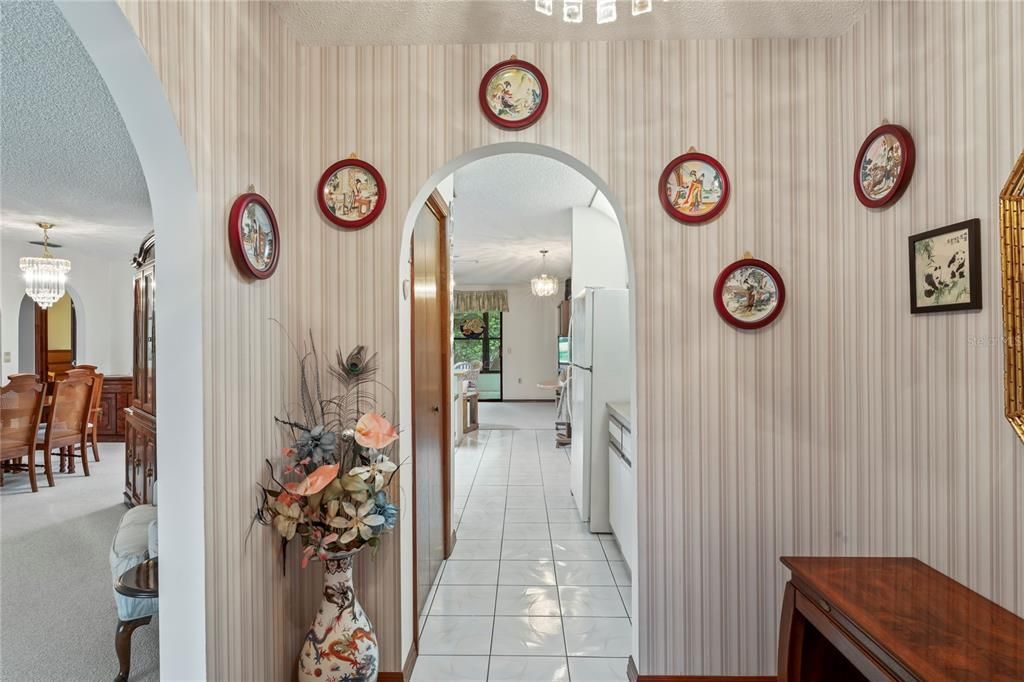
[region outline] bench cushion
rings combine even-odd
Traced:
[[[117,580],[124,572],[150,558],[149,548],[150,542],[150,524],[156,521],[157,509],[151,505],[140,505],[129,510],[124,514],[115,533],[109,556],[112,576],[112,585],[116,585]],[[130,620],[154,614],[158,611],[158,599],[139,599],[124,596],[114,591],[115,601],[117,605],[118,617],[122,620]]]

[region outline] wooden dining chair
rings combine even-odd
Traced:
[[[49,416],[45,424],[39,427],[36,448],[43,450],[48,466],[54,450],[59,450],[63,472],[65,459],[70,460],[67,471],[72,472],[76,446],[80,449],[84,476],[89,476],[86,436],[89,412],[95,378],[87,374],[76,374],[61,378],[54,382],[53,398]]]
[[[0,389],[0,486],[3,486],[3,462],[27,457],[29,461],[28,473],[32,492],[38,492],[34,457],[38,432],[46,395],[46,386],[33,374],[11,375],[10,382]],[[45,468],[48,483],[51,488],[54,484],[50,461],[46,461]]]
[[[96,365],[79,365],[60,374],[59,377],[91,376],[95,379],[90,404],[86,435],[92,450],[94,461],[99,462],[100,458],[98,448],[98,425],[102,387],[104,375],[98,372]]]
[[[99,419],[102,409],[100,406],[104,376],[101,372],[94,375],[95,382],[93,388],[92,402],[90,407],[87,428],[87,435],[93,454],[94,461],[99,462],[100,458],[98,447],[98,433]]]

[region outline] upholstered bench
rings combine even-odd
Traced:
[[[157,530],[156,483],[153,483],[151,495],[154,504],[137,506],[127,511],[121,519],[113,540],[109,556],[113,582],[115,586],[123,573],[147,560],[158,556]],[[115,638],[115,646],[119,661],[120,671],[117,680],[127,680],[130,671],[131,637],[136,628],[150,622],[153,615],[158,612],[158,598],[134,598],[120,594],[115,589],[114,596],[117,609],[118,621]]]

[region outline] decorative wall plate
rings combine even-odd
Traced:
[[[543,73],[535,66],[514,56],[510,59],[496,64],[486,73],[480,83],[479,94],[480,104],[484,113],[492,123],[503,128],[515,130],[526,128],[536,122],[545,111],[548,100],[548,86]]]
[[[858,198],[865,206],[872,208],[882,207],[898,199],[908,185],[913,173],[915,161],[915,150],[912,137],[906,129],[897,125],[885,124],[872,131],[863,142],[856,159],[853,176],[854,188]]]
[[[478,316],[474,316],[464,319],[460,327],[460,331],[466,339],[477,339],[482,337],[485,327],[482,318]]]
[[[730,182],[724,167],[712,156],[696,152],[689,152],[674,159],[665,167],[658,184],[659,196],[663,207],[668,214],[678,221],[689,224],[697,224],[712,220],[725,208],[730,192]]]
[[[260,194],[250,191],[239,196],[234,202],[230,211],[228,223],[229,242],[232,254],[238,268],[246,275],[259,279],[269,278],[275,271],[278,263],[280,250],[280,240],[278,227],[275,215],[268,201]]]
[[[379,172],[370,163],[354,158],[349,158],[333,164],[325,170],[318,183],[317,194],[318,205],[326,218],[337,226],[348,229],[358,229],[370,224],[379,216],[385,205],[386,199],[386,186]]]
[[[757,329],[771,324],[782,311],[785,301],[785,285],[780,275],[770,264],[757,259],[745,258],[728,265],[718,276],[714,289],[714,301],[719,314],[728,324],[741,329]]]

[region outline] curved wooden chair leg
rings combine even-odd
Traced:
[[[54,487],[54,479],[53,475],[52,458],[49,456],[45,456],[43,464],[46,477],[49,487]],[[35,468],[34,455],[34,451],[31,455],[30,470],[34,472]]]
[[[98,427],[94,424],[94,426],[91,432],[91,445],[93,456],[95,462],[100,462],[100,457],[98,447],[98,438],[97,431]]]
[[[34,449],[29,452],[28,461],[28,469],[30,484],[32,492],[38,492],[38,487],[35,468],[35,451]],[[51,480],[49,485],[53,486],[52,480]]]
[[[134,630],[143,625],[150,623],[151,616],[127,621],[119,620],[115,634],[115,647],[119,663],[119,672],[114,682],[127,682],[130,674],[131,646],[131,638]]]
[[[87,442],[86,436],[83,432],[80,447],[83,471],[84,476],[90,476],[89,467],[89,462]],[[73,453],[74,446],[71,447]]]

